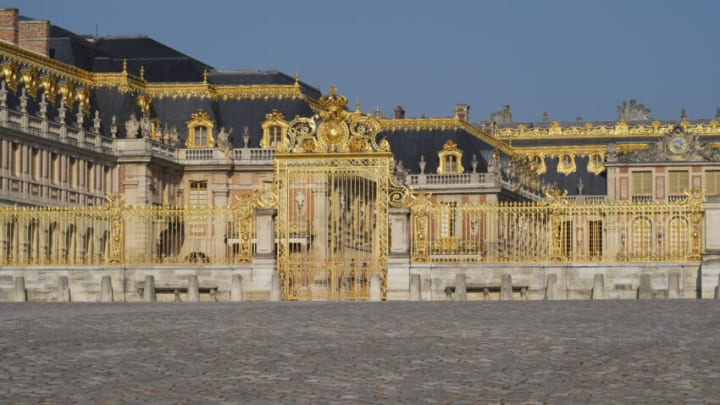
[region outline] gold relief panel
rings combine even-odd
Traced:
[[[17,87],[19,79],[18,70],[18,63],[13,61],[9,61],[5,60],[0,66],[2,70],[3,77],[5,81],[8,88],[14,92],[17,91]]]
[[[534,170],[538,175],[546,173],[547,169],[545,161],[545,153],[539,153],[537,154],[532,154],[528,156],[528,158]]]
[[[21,79],[28,95],[34,99],[37,95],[37,91],[39,82],[37,76],[37,70],[30,68],[26,68],[21,70]]]
[[[568,153],[559,155],[558,161],[557,172],[567,175],[576,172],[575,153],[566,154]]]
[[[74,86],[72,82],[66,81],[58,84],[58,93],[60,94],[61,100],[68,109],[72,110],[74,103],[74,96],[73,98],[74,90]]]
[[[207,113],[200,109],[191,115],[191,120],[187,121],[187,127],[188,133],[185,144],[187,148],[210,148],[214,147],[215,141],[213,135],[214,122],[212,121]]]
[[[588,160],[587,172],[597,175],[605,171],[604,158],[604,153],[594,153],[589,155]]]
[[[49,75],[42,75],[40,78],[40,85],[47,101],[53,104],[55,103],[56,95],[56,77]]]

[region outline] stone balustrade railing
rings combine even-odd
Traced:
[[[100,135],[93,132],[60,123],[37,117],[24,113],[5,108],[0,108],[0,126],[17,130],[42,138],[58,140],[82,149],[101,151],[108,151],[112,149],[112,139]]]

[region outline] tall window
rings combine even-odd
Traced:
[[[720,170],[709,170],[705,172],[705,191],[704,189],[706,195],[715,195],[720,194]]]
[[[449,155],[444,157],[444,171],[448,173],[456,173],[458,165],[457,164],[457,157],[453,155]]]
[[[593,220],[589,222],[589,253],[591,258],[600,258],[602,255],[602,220]]]
[[[685,191],[689,191],[689,176],[687,171],[683,170],[679,171],[669,171],[669,195],[682,195]]]
[[[270,146],[272,147],[276,147],[277,145],[282,143],[282,128],[279,126],[272,126],[269,128],[270,136]]]
[[[39,180],[40,176],[40,171],[41,159],[39,158],[40,152],[38,148],[32,148],[31,155],[31,175],[33,180]]]
[[[77,160],[74,158],[70,158],[69,171],[69,177],[68,175],[70,185],[73,187],[77,187],[78,186],[77,181]]]
[[[207,181],[190,181],[189,206],[207,206],[208,202],[208,196]]]
[[[208,146],[208,132],[207,127],[201,126],[199,126],[195,128],[195,145],[199,147]]]
[[[441,237],[454,237],[456,234],[456,226],[457,206],[457,202],[448,202],[443,204],[441,210]]]
[[[52,184],[57,184],[59,180],[59,161],[58,154],[54,152],[51,155],[49,167],[49,178]]]
[[[639,200],[652,199],[652,171],[636,171],[632,173],[632,195],[634,200]]]
[[[11,152],[11,157],[10,155],[11,160],[10,165],[12,172],[13,176],[19,176],[20,174],[21,161],[20,156],[20,149],[21,151],[20,145],[16,143],[12,143]]]

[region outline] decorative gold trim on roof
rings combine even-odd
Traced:
[[[508,155],[513,155],[513,148],[504,141],[491,136],[481,129],[467,122],[454,118],[414,118],[409,119],[377,119],[383,131],[394,132],[423,131],[438,130],[442,131],[447,130],[462,130],[469,133]]]
[[[206,98],[214,100],[243,99],[299,99],[305,97],[298,79],[291,85],[212,85],[205,80],[194,83],[149,83],[141,77],[132,75],[127,72],[127,61],[123,62],[123,72],[97,73],[89,72],[13,45],[0,41],[0,60],[4,60],[0,74],[0,78],[5,79],[9,88],[14,91],[22,80],[30,80],[31,76],[20,77],[23,68],[35,71],[48,100],[52,102],[51,84],[72,83],[65,87],[104,88],[116,88],[121,93],[144,94],[154,99],[171,98]],[[66,96],[66,105],[72,101]]]
[[[553,122],[550,127],[544,128],[537,127],[529,128],[522,124],[512,128],[501,128],[495,130],[495,137],[503,140],[557,138],[572,138],[595,137],[600,138],[626,136],[662,136],[673,131],[676,125],[675,123],[669,123],[663,124],[658,121],[654,121],[649,125],[642,124],[638,125],[628,125],[625,121],[621,120],[614,125],[601,125],[595,126],[589,122],[582,125],[564,126],[557,122]],[[682,120],[679,124],[686,133],[697,135],[720,135],[720,123],[716,120],[712,120],[708,123],[691,124],[686,120]]]

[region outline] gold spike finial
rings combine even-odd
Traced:
[[[298,72],[296,72],[294,76],[295,82],[294,84],[297,86],[299,86],[300,82],[299,84],[299,78],[300,76]]]
[[[208,83],[208,76],[207,69],[204,69],[203,72],[203,83],[206,84]]]
[[[329,94],[331,96],[335,96],[336,94],[337,89],[335,85],[331,85],[330,87]]]
[[[355,104],[356,110],[358,112],[360,112],[360,100],[357,100]]]
[[[140,70],[140,79],[143,80],[144,80],[144,67],[145,66],[141,65]]]
[[[127,59],[123,59],[123,65],[122,63],[123,68],[122,72],[125,73],[127,73]]]

